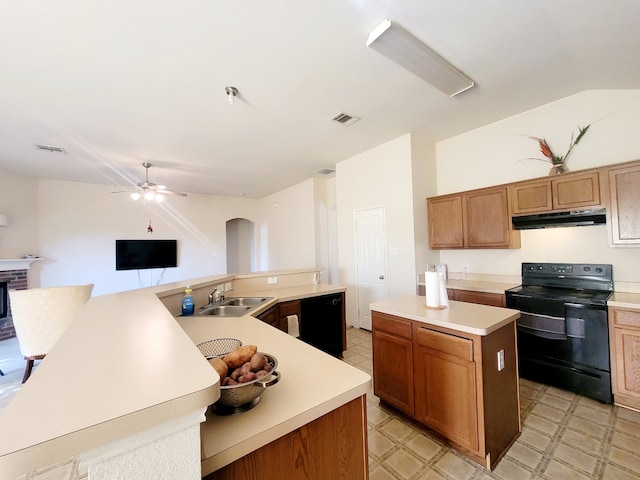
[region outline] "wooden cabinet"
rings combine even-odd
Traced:
[[[623,167],[608,169],[609,193],[609,217],[608,221],[611,234],[611,245],[628,246],[640,245],[640,161]]]
[[[372,311],[372,321],[374,393],[385,403],[402,411],[415,420],[441,435],[455,448],[487,468],[492,469],[521,431],[517,365],[515,321],[510,323],[484,336],[468,334],[418,321]],[[498,368],[498,355],[504,355],[504,368]]]
[[[202,461],[202,472],[204,480],[271,480],[294,479],[300,480],[331,479],[365,480],[369,478],[367,438],[366,405],[366,397],[362,396],[246,455],[238,460],[211,473],[206,460]]]
[[[600,174],[598,170],[586,173],[564,174],[546,179],[538,179],[519,183],[509,186],[510,194],[511,210],[513,215],[518,215],[536,213],[568,210],[593,206],[600,206],[602,202],[600,191]]]
[[[258,319],[274,327],[284,331],[288,330],[282,326],[279,310],[279,305],[274,305],[268,309],[257,316]]]
[[[478,450],[478,435],[476,377],[476,366],[474,362],[473,341],[453,335],[439,332],[416,324],[414,328],[415,338],[414,364],[415,400],[415,415],[417,419],[459,445],[474,451]]]
[[[429,233],[429,245],[431,249],[462,248],[520,248],[520,232],[512,229],[508,200],[508,187],[502,186],[465,192],[458,194],[427,198]]]
[[[491,293],[456,289],[448,289],[448,295],[450,300],[462,301],[463,302],[480,304],[493,306],[504,307],[506,306],[506,299],[504,294]]]
[[[293,300],[291,301],[283,302],[278,304],[279,310],[279,328],[287,333],[288,330],[288,316],[297,316],[300,320],[300,300]]]
[[[640,309],[632,309],[613,307],[609,307],[610,336],[611,352],[612,384],[615,404],[636,409],[640,409],[640,370]]]
[[[464,236],[462,198],[461,194],[427,198],[428,211],[429,235],[429,245],[431,249],[458,248],[464,248]]]
[[[414,415],[414,397],[412,335],[412,328],[409,320],[373,311],[372,318],[373,372],[374,394],[387,403],[410,415]]]

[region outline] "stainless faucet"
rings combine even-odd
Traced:
[[[218,291],[218,287],[215,287],[213,291],[210,293],[208,297],[209,301],[209,305],[222,303],[223,302],[225,298],[225,294],[233,290],[233,288],[231,288],[222,292]]]
[[[216,286],[213,291],[208,295],[209,302],[210,306],[212,304],[219,303],[221,302],[223,298],[221,293]]]

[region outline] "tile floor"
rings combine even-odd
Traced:
[[[380,406],[379,399],[370,393],[367,400],[369,436],[370,480],[486,480],[490,479],[513,480],[569,480],[596,479],[617,480],[640,479],[640,413],[594,401],[565,391],[521,379],[521,411],[523,426],[522,434],[491,473],[445,445],[422,429],[391,411]],[[345,352],[345,361],[372,375],[371,333],[350,327],[347,332],[349,349]]]
[[[378,399],[370,391],[367,401],[368,416],[370,480],[521,480],[579,480],[586,479],[623,480],[640,479],[640,413],[617,407],[602,404],[571,393],[521,379],[521,400],[523,432],[492,473],[459,454],[419,427],[380,405]],[[15,339],[0,341],[0,368],[7,375],[0,377],[0,413],[20,388],[24,365]],[[345,352],[345,361],[372,375],[371,333],[350,327],[347,332],[349,349]]]

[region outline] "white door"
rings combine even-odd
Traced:
[[[358,307],[358,319],[359,327],[368,330],[372,330],[371,316],[369,303],[387,299],[386,266],[386,232],[385,212],[383,207],[355,210],[356,263]]]

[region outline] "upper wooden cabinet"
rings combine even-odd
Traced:
[[[609,216],[608,221],[611,234],[611,245],[631,246],[640,244],[640,161],[633,164],[618,168],[612,167],[608,169],[609,193]]]
[[[506,186],[501,186],[464,192],[456,194],[427,198],[429,225],[429,245],[431,249],[462,248],[520,248],[520,233],[512,229],[508,198],[508,190]]]
[[[602,202],[600,191],[600,175],[598,171],[593,171],[588,173],[565,174],[547,179],[538,179],[519,183],[509,186],[511,206],[513,215],[558,211],[593,206],[600,206]]]
[[[429,225],[429,245],[431,249],[452,248],[464,248],[464,236],[462,200],[462,194],[455,194],[443,196],[428,198],[427,201]]]

